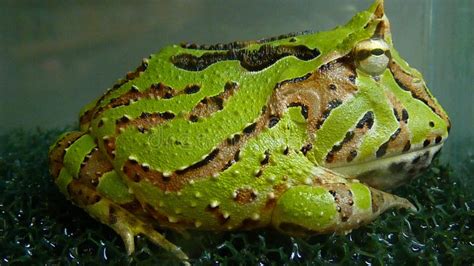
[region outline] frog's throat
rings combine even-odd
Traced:
[[[354,164],[329,168],[336,172],[348,175],[350,177],[359,179],[360,181],[368,184],[373,187],[384,190],[389,190],[397,187],[409,181],[420,174],[429,167],[431,162],[439,153],[444,143],[442,142],[436,145],[424,148],[414,150],[410,152],[395,155]]]

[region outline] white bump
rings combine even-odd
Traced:
[[[255,171],[254,169],[254,175],[258,175],[260,171],[260,169],[256,169]]]
[[[305,184],[308,185],[312,185],[313,183],[312,179],[308,177],[308,178],[305,179]]]
[[[209,205],[210,205],[211,208],[215,208],[220,205],[219,201],[215,200],[212,200]]]
[[[226,212],[225,213],[224,211],[223,216],[226,220],[230,215],[230,213]]]
[[[176,194],[178,195],[176,196],[181,196],[182,194],[181,190],[180,192],[179,190]]]
[[[320,213],[320,216],[324,216],[324,212],[322,210]]]
[[[128,160],[137,161],[137,157],[136,156],[130,155],[128,158]]]
[[[219,176],[219,174],[220,173],[216,172],[212,174],[212,178],[217,179]]]
[[[273,175],[269,176],[268,175],[267,180],[268,182],[273,183],[275,181],[276,177]]]
[[[236,169],[233,173],[235,174],[233,175],[239,175],[241,173],[237,170]]]
[[[275,196],[274,192],[269,192],[268,195],[269,200],[270,199],[274,199],[275,197]]]
[[[168,216],[168,219],[170,223],[174,223],[178,222],[178,219],[176,217]]]
[[[192,185],[196,184],[195,183],[195,182],[192,178],[190,181],[189,179],[189,184]]]
[[[119,130],[119,132],[123,133],[125,130],[125,128],[124,127],[120,127]]]
[[[236,199],[238,194],[235,190],[232,194],[232,196],[235,200]]]
[[[251,217],[252,220],[256,220],[255,221],[260,219],[260,215],[257,213],[253,213]]]
[[[234,227],[230,225],[228,226],[227,227],[228,230],[232,230],[233,228]]]
[[[194,222],[195,227],[198,228],[202,225],[202,222],[201,222],[197,220]]]
[[[203,197],[201,196],[203,195],[199,192],[195,192],[194,196],[197,198]]]
[[[168,177],[171,176],[171,172],[164,172],[162,173],[164,177]]]

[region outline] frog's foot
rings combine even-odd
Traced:
[[[117,174],[108,160],[97,148],[94,140],[90,135],[79,132],[71,132],[62,136],[56,144],[52,146],[49,155],[50,159],[51,173],[57,186],[73,203],[82,208],[94,218],[107,225],[120,235],[124,242],[128,255],[134,251],[134,237],[139,234],[144,235],[155,244],[174,254],[183,261],[188,261],[187,255],[158,232],[154,230],[136,199],[129,191],[128,187]]]
[[[289,189],[280,197],[275,207],[272,218],[273,225],[276,229],[292,235],[305,236],[312,234],[330,233],[332,232],[343,233],[347,233],[356,228],[373,220],[386,210],[392,208],[406,208],[416,211],[416,208],[406,199],[371,188],[361,183],[348,181],[347,183],[340,183],[324,184],[313,186],[296,186]]]
[[[112,228],[115,232],[121,236],[125,245],[128,254],[133,253],[135,248],[134,241],[134,237],[139,234],[146,236],[150,241],[159,246],[172,253],[180,259],[184,261],[188,260],[187,255],[177,246],[165,239],[163,235],[154,230],[152,226],[143,221],[119,205],[100,195],[94,190],[84,185],[77,181],[73,181],[68,186],[68,191],[71,198],[75,204],[84,209],[94,218],[107,225]]]

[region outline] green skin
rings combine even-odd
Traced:
[[[133,252],[133,235],[144,234],[153,242],[173,252],[184,261],[187,256],[150,227],[149,223],[158,220],[158,225],[180,231],[191,228],[206,230],[229,230],[271,226],[290,234],[301,235],[309,233],[346,232],[374,219],[388,207],[413,207],[408,201],[377,190],[325,168],[324,159],[333,146],[342,142],[347,132],[369,111],[373,111],[376,122],[370,133],[365,135],[357,149],[357,157],[353,164],[364,162],[377,162],[376,151],[399,127],[385,92],[390,90],[409,113],[408,125],[412,147],[421,147],[426,137],[435,134],[447,139],[449,123],[425,104],[400,87],[389,70],[385,70],[376,82],[368,73],[357,70],[356,85],[359,91],[356,95],[333,110],[320,129],[309,136],[306,120],[299,106],[287,108],[276,125],[262,130],[255,136],[247,140],[240,150],[239,160],[229,167],[208,177],[189,181],[177,191],[165,191],[145,178],[136,183],[124,174],[124,164],[131,159],[165,175],[199,162],[224,141],[259,119],[277,83],[304,76],[325,64],[349,54],[356,44],[373,36],[377,25],[373,20],[374,12],[384,3],[377,1],[367,10],[359,13],[348,23],[331,31],[300,35],[264,43],[272,46],[283,45],[302,45],[311,49],[318,48],[322,54],[311,60],[301,60],[293,56],[284,57],[260,71],[250,71],[242,67],[237,60],[219,61],[200,71],[189,71],[176,67],[169,58],[185,52],[197,56],[214,51],[183,48],[177,45],[168,46],[149,58],[147,70],[84,108],[80,116],[106,106],[112,99],[122,96],[133,88],[143,91],[160,82],[178,91],[183,90],[189,85],[198,84],[201,89],[195,94],[181,94],[169,99],[143,98],[131,104],[108,109],[89,122],[81,124],[82,135],[65,150],[63,165],[55,182],[64,194],[98,220],[108,225],[121,235],[129,252]],[[98,193],[102,199],[92,204],[84,204],[77,201],[68,189],[69,184],[78,178],[83,159],[96,148],[106,155],[106,139],[115,138],[115,157],[109,159],[115,169],[101,175],[96,189],[89,190],[91,194]],[[225,102],[222,110],[193,123],[184,117],[204,98],[221,94],[228,80],[239,84],[239,90]],[[130,126],[117,132],[116,124],[124,115],[131,120],[138,119],[143,112],[152,113],[171,112],[177,117],[155,126],[145,134]],[[352,215],[342,224],[337,205],[328,184],[341,184],[352,193]],[[136,199],[144,206],[150,206],[166,219],[145,218],[119,207]],[[407,73],[422,80],[421,75],[404,61],[393,48],[390,35],[386,34],[383,39],[389,44],[392,59]],[[245,204],[235,202],[236,193],[239,189],[251,190],[255,199]],[[261,176],[255,178],[267,151],[272,155]],[[221,217],[231,218],[223,225],[209,208],[218,209]],[[305,154],[299,150],[312,138],[312,149]],[[246,50],[258,50],[263,44],[251,43]],[[277,203],[271,208],[264,208],[271,198]],[[111,221],[111,206],[115,207],[115,218]],[[283,193],[274,190],[279,185]],[[434,126],[428,126],[429,122],[434,122]],[[374,204],[380,205],[374,210]]]

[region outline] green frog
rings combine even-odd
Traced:
[[[372,6],[354,16],[347,24],[325,32],[306,32],[289,34],[261,40],[211,45],[184,44],[168,46],[143,61],[141,65],[80,112],[80,130],[63,134],[49,150],[50,169],[56,185],[68,199],[120,235],[129,254],[134,251],[134,237],[140,234],[186,261],[186,254],[157,231],[156,226],[182,232],[189,230],[228,231],[272,227],[286,234],[298,236],[327,233],[346,233],[371,221],[390,208],[416,209],[408,200],[385,192],[407,182],[428,167],[448,136],[450,122],[445,112],[428,90],[421,74],[406,63],[393,47],[389,24],[384,12],[382,0],[376,0]]]

